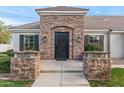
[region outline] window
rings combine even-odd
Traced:
[[[89,38],[89,44],[99,44],[100,40],[100,36],[96,35],[90,35]]]
[[[25,35],[24,38],[24,50],[35,50],[35,39],[34,35]]]
[[[84,42],[85,40],[85,45],[90,44],[98,44],[102,46],[102,50],[104,50],[104,35],[85,35],[85,39]]]
[[[39,49],[39,35],[20,35],[20,51],[27,50],[33,50],[38,51]]]

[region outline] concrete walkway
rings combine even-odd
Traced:
[[[82,69],[83,67],[82,62],[73,60],[62,61],[50,60],[45,60],[41,62],[41,73],[38,79],[33,83],[32,87],[67,87],[65,86],[70,87],[86,87],[90,86],[83,73]]]
[[[120,65],[119,63],[119,65],[115,64],[116,65],[111,65],[111,68],[124,68],[124,65]]]
[[[112,63],[111,67],[114,68],[124,68],[124,60],[116,60],[113,62]]]
[[[1,73],[0,76],[0,80],[13,80],[15,78],[13,77],[12,77],[10,73]]]

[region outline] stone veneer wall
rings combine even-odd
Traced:
[[[82,53],[84,50],[84,28],[83,30],[84,23],[84,19],[83,21],[84,16],[72,15],[42,15],[41,18],[41,26],[40,24],[41,31],[40,50],[41,52],[44,51],[46,52],[44,53],[47,59],[54,59],[54,47],[55,39],[54,41],[55,37],[55,32],[69,32],[69,59],[81,59],[82,57]],[[47,41],[45,44],[43,41],[43,37],[46,36]],[[80,43],[76,43],[78,42],[76,41],[77,37],[80,37]]]
[[[40,56],[35,53],[35,55],[32,51],[32,53],[30,52],[31,53],[26,54],[28,53],[20,53],[16,55],[20,55],[16,57],[11,59],[11,73],[15,80],[33,80],[37,79],[37,78],[40,74]]]
[[[110,80],[111,78],[111,59],[109,58],[92,58],[88,59],[86,57],[83,63],[83,68],[84,74],[85,74],[87,79],[90,80]]]

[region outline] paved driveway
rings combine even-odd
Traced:
[[[67,87],[76,86],[78,87],[81,86],[79,87],[84,86],[89,86],[89,84],[84,75],[82,69],[82,62],[73,60],[63,61],[49,60],[45,60],[41,62],[41,73],[39,77],[34,83],[32,86],[35,87],[52,87],[69,86]]]

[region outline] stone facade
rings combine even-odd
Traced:
[[[82,57],[82,53],[84,50],[84,28],[83,30],[84,22],[84,16],[82,15],[78,16],[80,15],[42,15],[41,18],[41,26],[40,24],[41,32],[40,49],[41,53],[43,51],[45,51],[45,55],[47,59],[54,59],[54,53],[55,47],[54,49],[55,39],[55,32],[69,32],[69,59],[81,59]],[[43,37],[45,36],[47,40],[45,41],[48,41],[44,43],[43,41]],[[77,38],[80,37],[80,42],[77,42]]]
[[[16,80],[33,80],[37,79],[37,78],[40,74],[40,57],[37,53],[31,52],[25,52],[21,53],[18,53],[16,57],[11,59],[11,74],[14,78]]]
[[[83,66],[83,70],[85,75],[88,80],[110,80],[111,78],[111,59],[109,58],[89,58],[91,59],[84,58]]]

